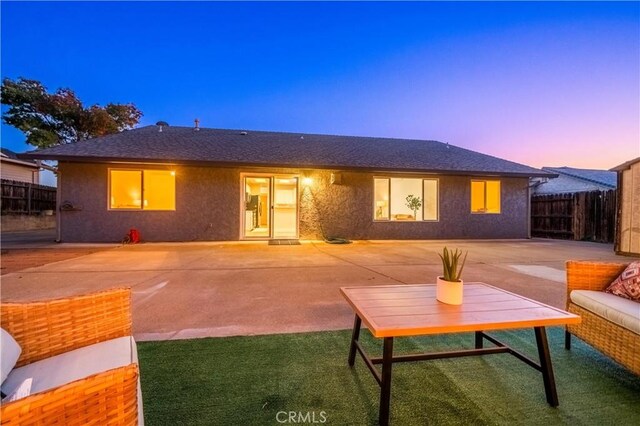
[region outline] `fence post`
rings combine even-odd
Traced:
[[[55,210],[56,206],[56,200],[51,198],[52,194],[55,199],[56,188],[46,186],[32,183],[2,179],[0,187],[1,191],[1,206],[2,214],[30,214],[35,211],[48,210],[48,209]]]
[[[32,185],[30,182],[28,185],[27,204],[27,209],[29,216],[31,213],[31,208],[32,190]]]

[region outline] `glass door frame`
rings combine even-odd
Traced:
[[[296,227],[295,237],[290,237],[285,239],[299,239],[300,198],[301,199],[300,193],[301,180],[300,175],[283,173],[247,172],[240,172],[240,240],[257,241],[274,239],[274,213],[275,209],[274,190],[276,179],[296,179],[296,222],[295,229]],[[248,236],[245,234],[246,230],[245,226],[246,216],[246,178],[265,178],[269,180],[269,225],[269,229],[268,236]]]

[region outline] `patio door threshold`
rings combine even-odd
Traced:
[[[272,239],[268,241],[268,245],[301,245],[300,241],[297,239]]]

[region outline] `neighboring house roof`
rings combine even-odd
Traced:
[[[611,171],[621,171],[629,169],[631,166],[639,162],[640,162],[640,157],[638,157],[634,159],[626,162],[618,166],[612,168]]]
[[[121,161],[238,166],[349,169],[380,171],[434,172],[453,174],[484,174],[552,177],[551,173],[513,162],[435,141],[275,132],[217,129],[182,127],[161,127],[153,125],[102,137],[54,147],[24,154],[25,158],[48,159],[85,162],[94,161]]]
[[[30,168],[38,169],[39,165],[33,160],[23,159],[19,159],[18,154],[6,148],[0,148],[0,161],[14,164]]]
[[[543,167],[542,169],[552,173],[556,173],[559,177],[545,181],[540,181],[538,185],[533,188],[533,194],[538,195],[568,193],[615,189],[617,185],[617,173],[605,170],[582,169],[567,167]]]

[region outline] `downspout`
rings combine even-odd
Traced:
[[[61,201],[62,197],[61,190],[61,171],[59,165],[58,167],[57,174],[56,178],[57,178],[56,204],[56,238],[55,243],[62,243],[61,234],[61,212],[62,214],[61,205]]]
[[[531,184],[530,181],[527,187],[527,239],[531,239],[532,237],[531,226],[532,222],[531,217],[532,212],[531,209],[531,196],[532,188],[539,185],[539,183],[537,183]]]

